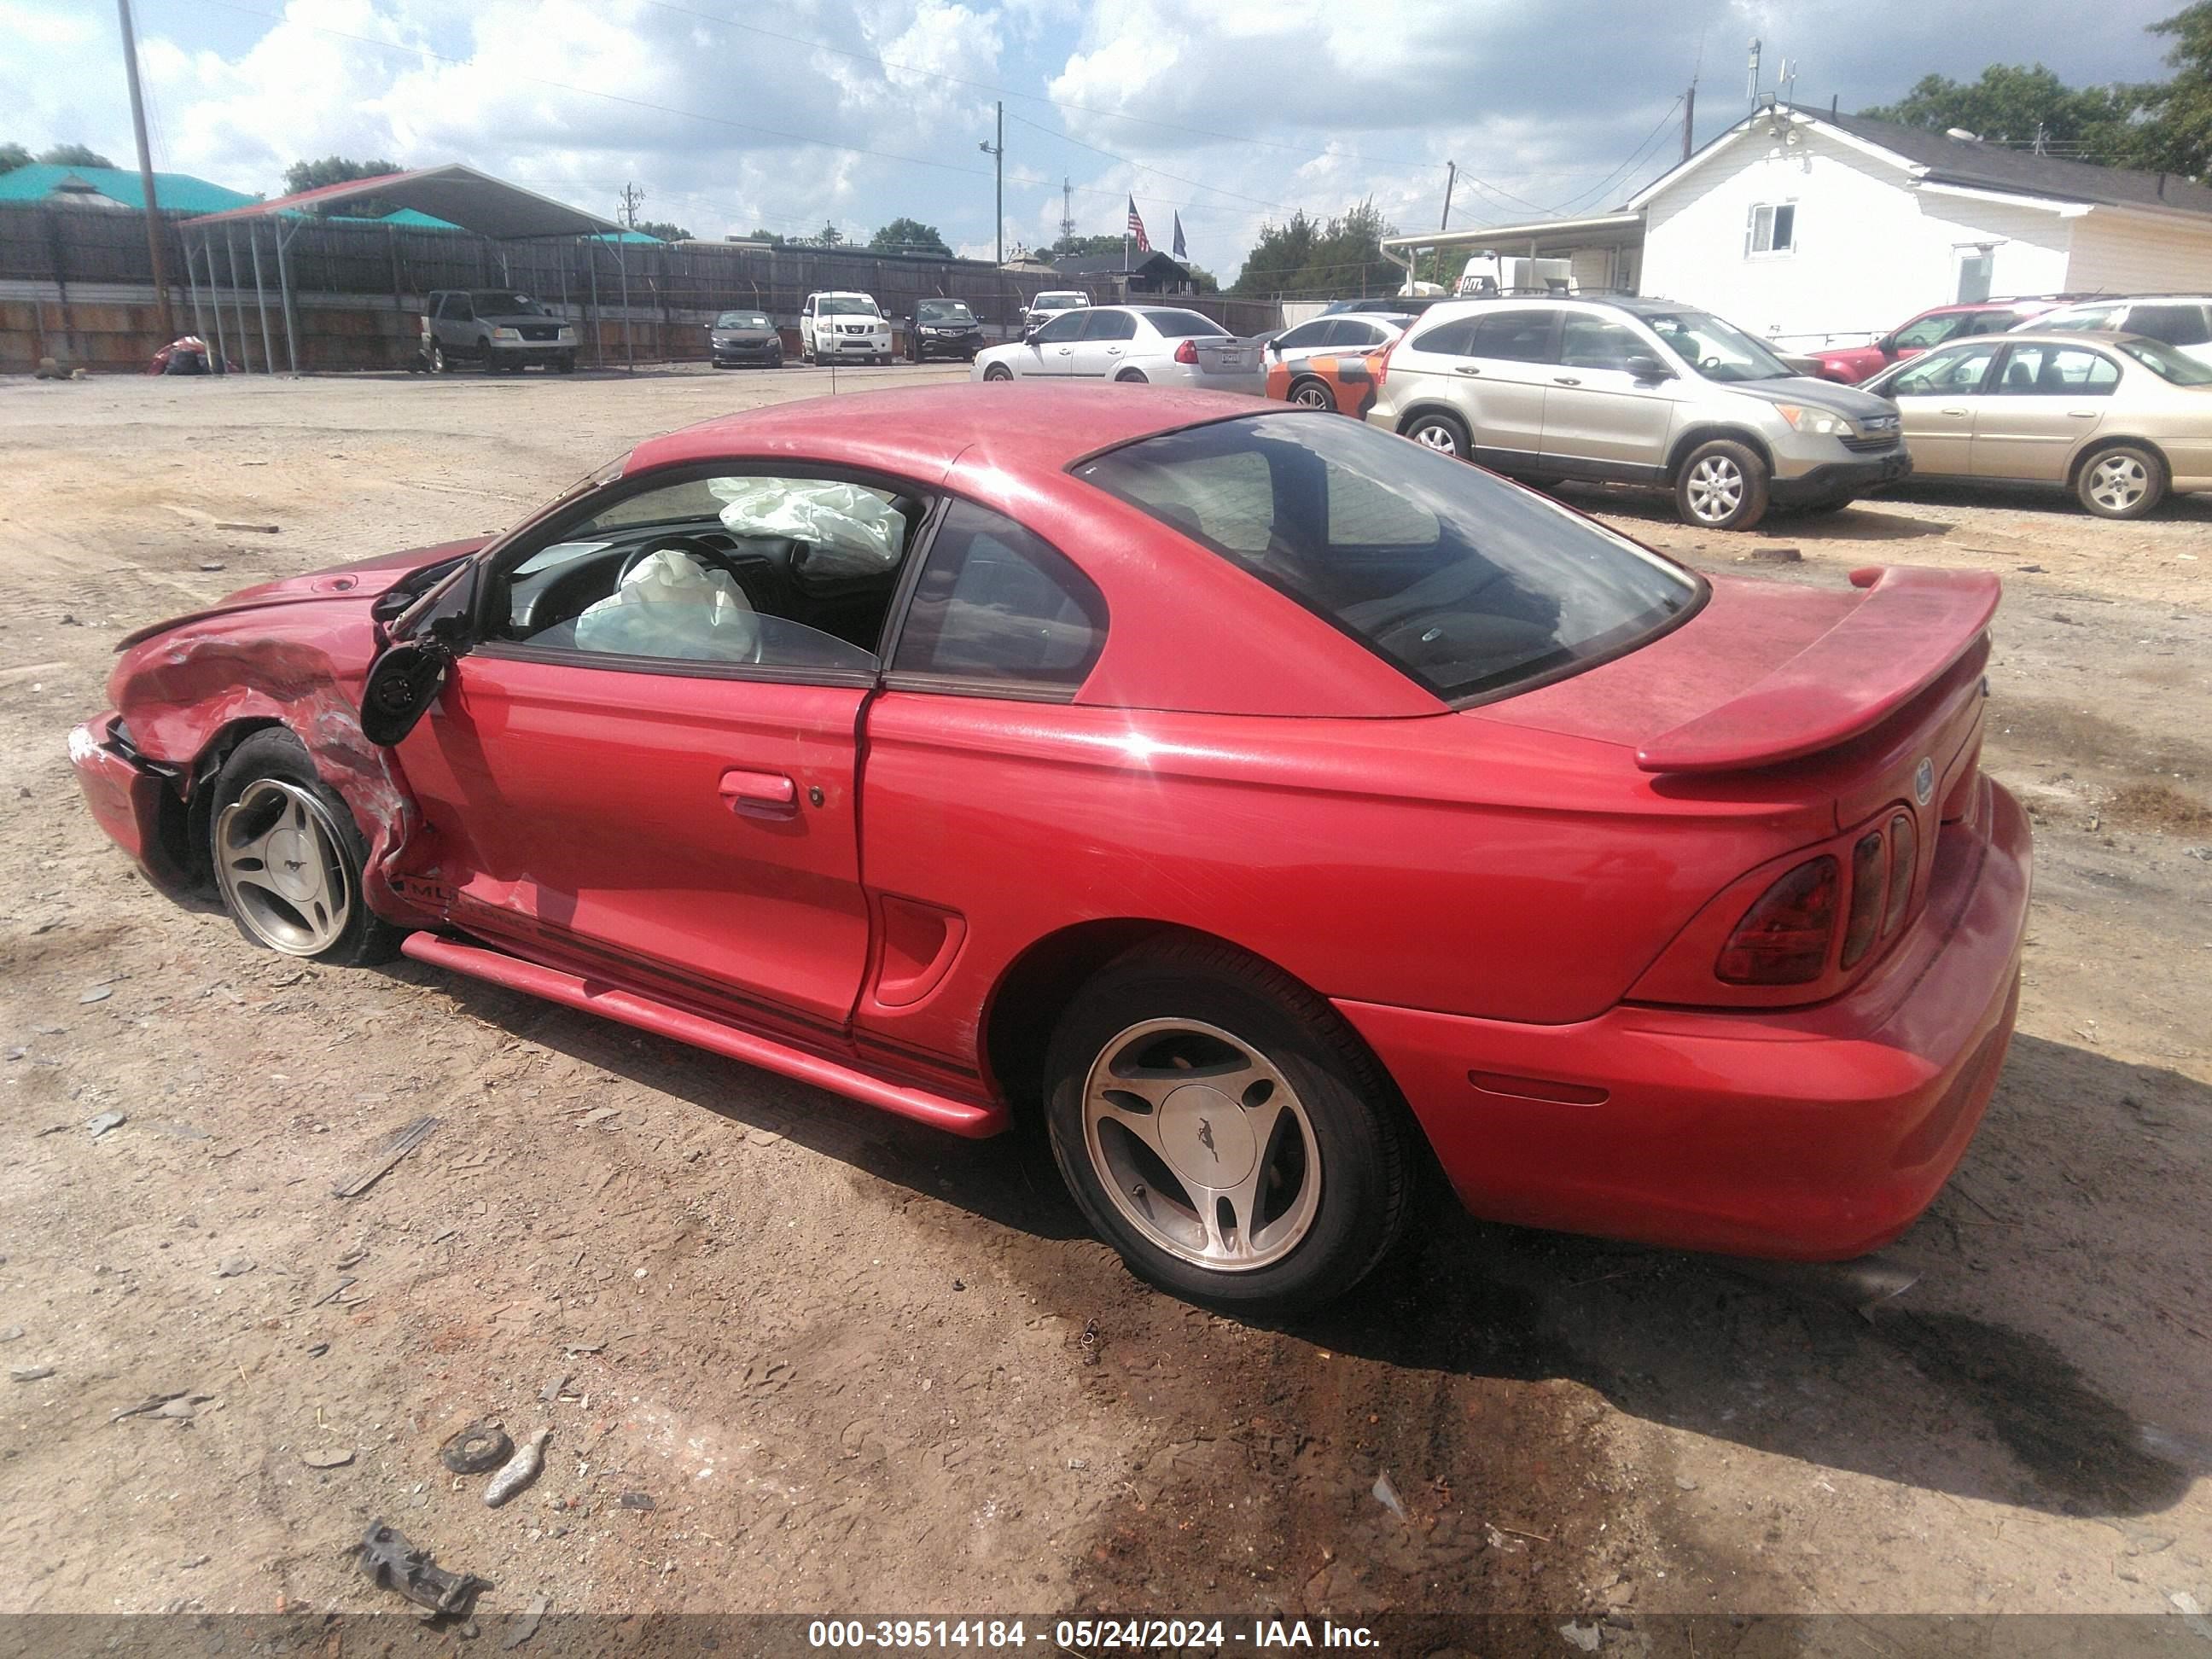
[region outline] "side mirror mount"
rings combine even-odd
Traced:
[[[1884,335],[1875,340],[1874,344],[1886,360],[1894,360],[1897,356],[1897,345],[1894,335]]]
[[[362,732],[371,743],[385,747],[397,744],[413,729],[442,687],[455,658],[450,647],[442,641],[431,639],[422,641],[404,641],[388,647],[374,662],[364,683],[361,715]]]
[[[1638,382],[1656,384],[1674,378],[1673,374],[1658,357],[1647,355],[1637,355],[1628,358],[1625,365],[1627,371]]]

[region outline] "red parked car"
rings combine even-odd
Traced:
[[[1713,1251],[1839,1259],[1881,1245],[1930,1202],[1976,1130],[2012,1030],[2029,877],[2025,816],[1978,769],[1994,577],[1964,571],[1864,570],[1838,590],[1697,575],[1542,496],[1358,422],[1214,393],[1026,385],[897,392],[760,409],[645,443],[514,531],[270,583],[125,641],[112,701],[70,744],[94,815],[164,890],[215,889],[250,941],[333,963],[408,955],[702,1046],[967,1136],[1040,1114],[1076,1200],[1134,1268],[1181,1293],[1246,1309],[1310,1303],[1353,1285],[1390,1246],[1430,1154],[1477,1215]]]
[[[2002,333],[2059,306],[2066,295],[1943,306],[1926,311],[1865,345],[1809,353],[1819,377],[1855,386],[1893,364],[1948,341],[1984,334]]]

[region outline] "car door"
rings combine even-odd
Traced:
[[[1631,481],[1656,477],[1663,473],[1680,380],[1658,368],[1664,362],[1658,346],[1621,321],[1590,313],[1567,311],[1561,317],[1558,360],[1543,405],[1543,464],[1547,470],[1570,476]]]
[[[1451,372],[1462,386],[1462,406],[1468,410],[1475,461],[1503,469],[1524,471],[1540,465],[1546,398],[1555,374],[1559,316],[1558,307],[1508,307],[1480,313]]]
[[[732,463],[642,490],[619,480],[561,522],[510,575],[489,574],[478,643],[455,663],[434,708],[401,744],[402,763],[443,853],[437,873],[455,924],[538,953],[641,976],[817,1040],[844,1030],[866,965],[871,926],[859,875],[856,797],[858,720],[876,679],[876,644],[922,497],[901,497],[892,562],[853,577],[842,562],[825,563],[829,584],[870,583],[877,627],[846,614],[843,639],[800,623],[792,590],[825,554],[842,551],[836,524],[808,532],[809,539],[726,531],[730,513],[714,487],[737,478],[759,489],[759,471]],[[729,571],[744,577],[735,603],[618,602],[610,562],[689,556],[653,550],[663,534],[726,543]],[[715,648],[713,621],[729,614],[755,629],[751,647]],[[841,482],[835,472],[775,469],[781,488]],[[828,621],[835,595],[805,613]],[[690,559],[710,587],[709,562]],[[621,629],[585,631],[595,618]]]
[[[1010,366],[1018,376],[1066,377],[1073,376],[1074,348],[1091,314],[1087,309],[1060,313],[1031,335],[1022,348],[1011,355]]]
[[[1110,380],[1127,365],[1135,348],[1139,330],[1136,318],[1127,311],[1097,307],[1083,313],[1084,324],[1073,343],[1067,372],[1077,379]]]
[[[817,350],[817,311],[816,296],[809,295],[804,302],[799,319],[799,329],[803,349],[806,353],[812,354]]]
[[[1991,337],[1972,343],[1950,346],[1921,355],[1896,373],[1882,389],[1899,406],[1901,428],[1917,473],[1952,476],[1970,476],[1976,407],[1985,400],[1979,396],[1991,365],[2002,349],[2002,337]]]
[[[446,295],[441,307],[435,326],[435,335],[440,345],[448,356],[473,353],[477,343],[475,337],[473,307],[467,293],[456,292]]]
[[[1972,399],[1975,410],[1970,468],[1978,477],[2063,483],[2080,444],[2099,428],[2121,380],[2120,367],[2112,356],[2086,346],[2028,341],[2011,344],[1979,397]]]

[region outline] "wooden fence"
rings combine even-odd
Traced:
[[[400,368],[411,359],[424,295],[447,288],[506,287],[529,293],[583,325],[586,361],[681,361],[706,356],[705,323],[720,309],[764,309],[790,333],[806,294],[824,289],[870,292],[890,317],[907,317],[918,300],[945,296],[966,301],[996,336],[1009,330],[1031,297],[1044,289],[1082,289],[1102,304],[1122,300],[1120,283],[1005,270],[986,261],[927,258],[823,248],[758,248],[710,244],[613,244],[590,239],[501,243],[465,233],[393,228],[374,223],[294,222],[285,252],[297,301],[301,370]],[[40,204],[0,204],[0,369],[27,368],[46,354],[106,369],[141,366],[160,345],[143,217],[135,211]],[[220,307],[228,356],[258,370],[262,352],[252,246],[244,224],[190,227],[191,282],[187,282],[186,222],[165,214],[166,263],[179,331],[216,334],[210,307]],[[1127,295],[1200,310],[1243,335],[1280,325],[1278,305],[1221,295]],[[259,229],[260,291],[266,294],[278,367],[287,364],[270,227]],[[200,321],[194,321],[191,286],[198,283]],[[91,327],[79,312],[100,311]]]

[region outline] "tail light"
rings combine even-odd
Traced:
[[[1799,865],[1775,881],[1744,915],[1720,952],[1714,972],[1724,982],[1746,985],[1786,985],[1812,981],[1823,973],[1836,927],[1840,873],[1837,858],[1825,854]]]
[[[1851,891],[1840,963],[1847,970],[1863,958],[1877,936],[1877,924],[1884,919],[1886,891],[1884,879],[1885,836],[1879,830],[1863,836],[1854,845],[1851,859]]]
[[[1369,360],[1372,381],[1378,391],[1384,383],[1390,357],[1400,340],[1403,338],[1403,335],[1388,343]]]
[[[1893,817],[1888,827],[1889,874],[1887,899],[1881,932],[1887,938],[1902,921],[1910,901],[1917,861],[1917,832],[1911,817],[1901,812]]]
[[[1194,340],[1187,337],[1179,343],[1174,353],[1174,362],[1182,364],[1196,364],[1199,360]]]

